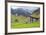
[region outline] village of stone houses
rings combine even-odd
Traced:
[[[40,8],[38,7],[34,7],[22,6],[11,6],[11,28],[15,29],[18,28],[35,28],[40,27]]]

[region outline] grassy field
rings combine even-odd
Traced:
[[[39,21],[35,22],[31,22],[30,24],[29,20],[28,21],[26,24],[27,19],[29,19],[29,18],[24,17],[20,16],[17,16],[17,17],[13,15],[12,16],[11,28],[29,28],[40,27],[40,25]],[[17,22],[15,21],[17,18],[18,21]]]

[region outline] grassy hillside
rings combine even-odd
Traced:
[[[40,18],[40,9],[37,9],[39,10],[35,10],[32,14],[32,17],[39,18]]]

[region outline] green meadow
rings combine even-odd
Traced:
[[[38,21],[31,22],[28,20],[29,18],[23,16],[19,16],[11,15],[11,28],[14,28],[12,29],[17,28],[33,28],[40,27],[40,22]]]

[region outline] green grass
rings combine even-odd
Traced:
[[[40,22],[39,21],[33,22],[29,23],[31,22],[27,22],[27,24],[25,20],[29,19],[28,18],[20,16],[16,16],[18,17],[12,15],[12,18],[13,22],[11,24],[11,28],[31,28],[40,27]],[[15,22],[16,18],[19,22]],[[25,21],[25,22],[24,23],[24,21]]]

